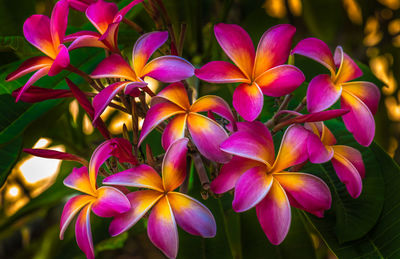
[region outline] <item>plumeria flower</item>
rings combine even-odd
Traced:
[[[207,158],[221,163],[225,163],[229,161],[232,156],[220,150],[219,146],[228,136],[224,128],[215,121],[199,113],[202,112],[211,111],[221,116],[234,124],[235,120],[229,106],[221,97],[209,95],[200,98],[190,105],[188,96],[185,88],[182,83],[175,83],[168,86],[158,93],[152,100],[152,105],[148,112],[144,121],[139,140],[140,145],[146,136],[158,125],[170,117],[174,116],[165,129],[162,135],[162,145],[165,150],[176,140],[185,136],[186,129],[188,129],[192,140],[201,154]]]
[[[329,69],[330,75],[323,74],[317,76],[310,81],[307,92],[307,109],[311,112],[316,112],[324,110],[330,107],[341,97],[341,107],[350,111],[342,117],[346,128],[351,132],[358,143],[365,146],[369,146],[374,138],[375,132],[375,124],[373,116],[376,112],[378,107],[380,96],[380,92],[376,85],[370,82],[360,81],[350,81],[362,76],[362,72],[353,60],[344,52],[340,46],[337,47],[333,56],[328,46],[321,40],[314,38],[308,38],[299,42],[291,53],[302,55],[312,59],[320,63]]]
[[[288,58],[290,51],[292,38],[295,32],[295,28],[291,25],[283,24],[272,27],[263,34],[255,52],[253,43],[250,37],[244,29],[236,24],[216,24],[214,28],[215,35],[220,45],[229,58],[233,61],[235,65],[224,61],[215,61],[208,63],[201,68],[195,71],[196,76],[202,80],[213,83],[241,83],[235,90],[233,96],[233,106],[245,120],[252,121],[258,117],[263,107],[263,94],[270,96],[277,97],[285,95],[295,90],[305,79],[303,74],[297,67],[290,65],[284,65]]]
[[[135,0],[120,10],[118,12],[118,6],[114,3],[99,0],[91,4],[86,9],[86,15],[90,22],[91,22],[99,32],[85,31],[78,32],[67,36],[65,40],[67,42],[73,41],[69,47],[69,50],[84,47],[97,47],[106,49],[119,54],[118,43],[118,34],[119,26],[124,17],[132,7],[142,2],[144,0]]]
[[[129,229],[135,224],[152,208],[147,225],[147,229],[148,235],[152,243],[157,247],[169,258],[176,258],[178,250],[178,239],[177,224],[184,230],[193,235],[197,235],[208,238],[216,235],[216,224],[213,216],[209,209],[196,200],[182,193],[173,191],[182,184],[186,176],[186,159],[188,138],[182,138],[170,145],[169,149],[166,151],[162,165],[162,177],[150,166],[143,164],[116,174],[110,176],[103,180],[103,184],[119,185],[136,187],[141,188],[141,190],[130,193],[127,196],[131,203],[131,210],[114,218],[109,229],[111,235],[115,236]]]
[[[103,60],[91,74],[91,78],[118,78],[126,80],[119,82],[110,85],[103,90],[93,99],[93,103],[95,110],[95,119],[99,117],[100,115],[111,101],[120,91],[124,90],[125,94],[129,94],[139,87],[146,87],[147,83],[143,81],[143,77],[147,76],[163,82],[176,82],[193,76],[194,72],[194,67],[187,61],[181,57],[170,55],[162,56],[154,59],[148,62],[149,59],[155,51],[167,41],[169,33],[165,31],[161,32],[157,31],[142,35],[136,42],[133,49],[132,58],[132,68],[119,54],[113,54]]]
[[[69,65],[70,61],[68,51],[63,42],[66,29],[69,9],[67,0],[60,0],[55,5],[50,18],[44,15],[33,15],[26,20],[23,26],[23,32],[26,40],[46,55],[31,58],[25,61],[13,72],[6,77],[6,81],[14,80],[27,74],[37,70],[21,89],[16,98],[16,102],[20,99],[23,93],[34,83],[42,77],[46,75],[53,76],[57,74]]]
[[[314,133],[309,135],[308,144],[308,153],[310,162],[315,163],[324,163],[330,160],[339,178],[345,185],[351,197],[355,198],[359,197],[362,191],[362,180],[365,176],[365,167],[363,162],[361,153],[357,150],[351,147],[343,145],[336,145],[337,141],[331,131],[325,126],[323,122],[316,122],[312,123],[306,123],[304,127]]]
[[[97,174],[100,167],[113,153],[118,152],[114,143],[119,141],[114,139],[103,143],[95,150],[89,163],[89,167],[74,168],[71,174],[64,180],[64,184],[68,187],[79,191],[83,193],[70,199],[65,205],[62,213],[60,225],[60,239],[63,239],[64,232],[75,215],[79,213],[75,226],[76,241],[79,247],[85,254],[87,258],[94,258],[94,252],[93,245],[90,222],[90,211],[101,217],[112,217],[128,211],[131,206],[129,200],[121,191],[116,188],[107,186],[97,187],[96,182]]]
[[[81,12],[85,12],[86,10],[89,6],[90,5],[96,2],[98,0],[68,0],[69,5],[74,9]]]
[[[231,207],[237,212],[242,212],[256,207],[257,216],[263,230],[272,244],[278,245],[284,240],[289,230],[291,219],[290,205],[302,209],[319,217],[323,216],[324,211],[331,207],[331,196],[328,186],[319,178],[310,174],[286,171],[288,168],[301,163],[307,160],[307,140],[309,133],[301,125],[293,125],[288,128],[283,137],[278,154],[275,158],[273,139],[268,129],[261,122],[240,122],[238,126],[239,131],[233,134],[220,145],[222,150],[234,155],[233,159],[223,166],[219,174],[211,184],[212,190],[217,194],[226,192],[234,188],[234,199]]]

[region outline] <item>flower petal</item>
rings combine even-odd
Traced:
[[[277,156],[274,165],[272,166],[271,173],[281,172],[283,170],[287,168],[301,163],[308,159],[307,148],[307,141],[309,134],[302,126],[298,125],[291,125],[286,131],[282,139],[281,145]]]
[[[130,203],[126,196],[118,189],[112,187],[102,186],[97,191],[97,199],[93,202],[92,206],[92,210],[97,216],[102,217],[111,217],[128,211],[131,207]]]
[[[126,79],[132,81],[138,81],[134,72],[130,66],[120,55],[116,54],[112,54],[101,62],[91,74],[92,79],[93,78],[105,78],[109,77],[114,78],[121,78]]]
[[[257,84],[250,85],[246,83],[242,83],[235,90],[233,94],[233,105],[235,109],[245,120],[250,121],[254,121],[259,115],[263,107],[264,98],[261,90]]]
[[[78,168],[73,168],[72,172],[65,178],[63,182],[65,186],[93,196],[95,196],[96,189],[92,187],[91,183],[90,183],[88,171],[87,167],[82,167]]]
[[[214,237],[216,234],[216,223],[214,218],[210,210],[201,203],[189,196],[181,193],[176,192],[168,193],[168,199],[177,223],[184,230],[192,235],[196,235],[208,238]]]
[[[334,168],[340,180],[340,181],[344,183],[351,197],[356,198],[361,194],[362,190],[362,179],[360,174],[355,166],[345,157],[339,152],[334,152],[334,156],[331,161]]]
[[[279,245],[285,238],[289,230],[291,221],[291,213],[289,201],[286,195],[284,190],[278,181],[274,180],[270,189],[267,195],[262,201],[257,204],[256,209],[258,219],[264,232],[271,243],[275,245]]]
[[[168,31],[155,31],[149,33],[143,34],[136,42],[133,48],[132,58],[133,60],[133,67],[137,74],[141,74],[141,72],[144,67],[149,59],[155,51],[159,48],[167,41],[168,37]]]
[[[345,109],[349,109],[350,112],[342,116],[344,123],[346,127],[354,136],[355,140],[359,143],[364,146],[368,146],[372,143],[375,133],[375,123],[374,118],[372,114],[367,105],[358,98],[349,92],[343,90],[341,101],[341,107]]]
[[[105,33],[107,29],[109,24],[113,23],[115,17],[118,11],[118,6],[114,3],[106,2],[102,0],[100,0],[90,5],[86,10],[86,15],[89,20],[96,28],[101,34]]]
[[[292,39],[297,29],[293,26],[288,24],[281,24],[272,27],[265,32],[261,38],[258,45],[256,55],[253,74],[254,78],[262,74],[263,72],[276,66],[284,64],[287,60],[291,49]]]
[[[87,195],[78,195],[68,200],[63,209],[60,222],[60,234],[59,236],[61,240],[65,237],[64,236],[65,231],[70,223],[74,217],[81,209],[83,207],[94,200],[95,199],[93,196]]]
[[[147,113],[144,121],[139,139],[139,145],[140,145],[146,136],[159,124],[163,121],[170,117],[184,112],[181,107],[169,102],[162,102],[164,103],[159,103],[151,107]]]
[[[292,51],[293,54],[297,54],[305,56],[316,61],[320,63],[330,70],[331,74],[335,75],[336,68],[332,53],[326,43],[316,38],[307,38],[300,41],[295,47]]]
[[[94,259],[94,251],[92,237],[90,221],[90,217],[91,205],[88,205],[84,208],[83,208],[78,216],[75,226],[76,240],[79,247],[85,254],[87,258],[88,259]]]
[[[61,44],[60,46],[59,44],[58,51],[59,51],[48,73],[49,76],[55,76],[70,64],[70,59],[68,49],[64,46],[66,45]]]
[[[228,24],[220,23],[214,26],[214,32],[217,40],[219,44],[227,55],[240,69],[244,73],[247,78],[251,78],[252,74],[255,56],[255,52],[252,40],[246,31],[241,27],[237,25],[233,24]]]
[[[162,56],[154,59],[148,63],[146,65],[142,70],[140,74],[137,74],[141,77],[148,76],[160,81],[164,82],[171,83],[183,80],[188,78],[194,75],[194,69],[193,65],[186,60],[180,57],[171,55],[165,55],[167,56]]]
[[[109,24],[107,29],[104,33],[99,39],[101,41],[105,44],[110,51],[116,53],[120,53],[119,49],[118,48],[118,34],[120,22],[122,21],[122,17],[120,15],[118,19],[114,19],[114,22],[110,24]]]
[[[244,82],[249,83],[249,79],[243,74],[239,68],[232,64],[228,62],[224,61],[213,61],[206,64],[199,69],[195,69],[195,76],[204,81],[212,83],[229,83]]]
[[[244,173],[240,177],[237,181],[235,187],[234,199],[232,205],[234,211],[238,212],[242,212],[250,209],[258,204],[267,194],[272,185],[273,179],[272,175],[266,173],[266,166],[261,166],[252,168]]]
[[[206,117],[202,115],[194,113],[190,113],[187,122],[189,131],[193,142],[196,146],[201,154],[205,157],[211,160],[221,163],[226,163],[231,159],[231,155],[224,152],[219,147],[222,142],[228,138],[228,135],[224,129],[217,123],[213,120]]]
[[[163,159],[162,168],[162,177],[164,189],[166,191],[172,191],[181,185],[186,177],[186,161],[188,138],[182,138],[172,143],[166,152]]]
[[[274,178],[278,181],[285,191],[289,199],[291,205],[298,208],[302,209],[315,215],[319,217],[323,217],[324,211],[329,209],[331,206],[331,202],[332,200],[330,191],[328,186],[319,178],[310,174],[301,173],[293,172],[285,172],[283,173],[274,174]]]
[[[103,180],[103,184],[112,185],[130,186],[134,187],[143,188],[147,188],[162,192],[164,191],[162,180],[158,173],[151,167],[145,164],[142,164],[137,166],[115,174],[111,175],[107,177]]]
[[[23,152],[36,156],[46,158],[55,159],[59,159],[69,161],[75,161],[80,163],[85,166],[87,166],[89,162],[85,159],[76,155],[71,154],[54,150],[46,149],[38,149],[34,148],[36,149],[23,149]]]
[[[7,76],[5,80],[8,81],[14,80],[34,71],[47,67],[49,67],[53,64],[53,60],[51,58],[44,56],[40,56],[36,57],[30,58],[25,61],[13,72],[8,75]]]
[[[307,107],[308,111],[313,113],[321,111],[326,109],[330,107],[340,98],[342,91],[342,87],[333,83],[330,76],[322,74],[315,77],[310,81],[307,91]]]
[[[268,96],[279,97],[288,94],[292,92],[304,82],[305,78],[303,73],[297,67],[290,65],[281,65],[272,68],[266,71],[258,77],[257,76],[256,82],[259,86],[264,94]]]
[[[203,96],[196,100],[193,104],[190,109],[191,112],[198,112],[211,111],[219,115],[228,120],[232,123],[235,123],[235,119],[232,113],[231,109],[226,101],[222,98],[218,96],[212,95],[206,95],[208,96]]]
[[[242,174],[252,168],[257,166],[264,165],[262,163],[249,159],[238,156],[233,156],[232,160],[227,163],[223,165],[218,175],[211,183],[211,189],[214,193],[219,194],[226,192],[234,188],[237,181]]]
[[[130,202],[131,206],[130,210],[124,213],[117,215],[110,224],[109,231],[112,236],[115,236],[127,230],[137,223],[163,195],[162,193],[156,191],[150,190],[143,190],[141,191],[137,191],[127,194],[127,197]]]
[[[335,63],[338,68],[338,70],[335,78],[335,82],[339,84],[340,83],[346,82],[354,79],[359,77],[363,74],[361,70],[358,66],[347,54],[343,52],[343,49],[339,46],[335,49],[335,53],[334,57]]]
[[[33,74],[30,78],[20,90],[19,93],[16,98],[16,102],[18,102],[24,92],[37,81],[41,78],[48,74],[50,67],[43,67]]]
[[[31,15],[24,23],[23,28],[23,32],[25,37],[27,41],[33,45],[49,57],[54,59],[57,54],[53,44],[50,29],[50,20],[48,16],[42,15]]]
[[[162,135],[162,146],[166,151],[172,143],[179,139],[183,138],[185,135],[186,125],[187,115],[185,114],[179,114],[169,122]]]
[[[87,47],[94,47],[108,49],[108,48],[103,42],[99,40],[100,35],[84,35],[79,37],[78,37],[69,45],[68,50],[70,51],[78,48]]]
[[[59,0],[55,5],[52,11],[50,22],[50,28],[52,39],[53,44],[56,49],[63,41],[63,37],[64,38],[67,26],[68,21],[69,5],[67,0]]]
[[[24,102],[30,103],[34,103],[41,102],[46,100],[73,97],[72,91],[61,89],[59,89],[43,88],[35,86],[31,86],[31,87],[27,89],[21,97],[20,100]],[[11,94],[15,99],[19,94],[19,93],[22,88],[21,87],[14,90]]]
[[[95,0],[68,0],[70,7],[76,10],[81,12],[85,12],[89,5],[97,1]]]
[[[282,123],[284,125],[289,125],[295,123],[304,123],[319,122],[328,120],[339,117],[349,112],[348,110],[344,109],[336,109],[334,110],[329,110],[302,115],[299,115]]]
[[[377,111],[381,94],[380,95],[380,91],[376,85],[370,82],[361,81],[358,81],[354,82],[342,83],[343,90],[348,92],[357,97],[365,104],[366,104],[372,113],[374,115]]]
[[[313,133],[310,132],[307,142],[307,148],[310,162],[313,163],[317,164],[324,163],[330,160],[333,156],[333,150],[330,146],[326,146],[324,145],[319,137]]]
[[[169,258],[176,258],[178,251],[178,233],[176,223],[167,197],[161,198],[154,207],[149,217],[147,231],[149,237],[152,243],[158,248]]]
[[[362,157],[361,153],[356,149],[348,146],[340,145],[336,145],[332,147],[335,153],[346,159],[355,167],[362,178],[366,177],[365,176],[365,168]]]
[[[162,90],[157,94],[157,97],[163,98],[174,103],[175,104],[179,106],[183,109],[188,110],[190,107],[190,105],[186,89],[182,83],[178,82],[179,83],[174,83],[169,85]]]

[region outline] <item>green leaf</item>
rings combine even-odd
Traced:
[[[97,253],[108,250],[113,250],[123,248],[125,243],[128,238],[128,234],[129,233],[125,232],[120,235],[104,240],[96,245],[95,250],[96,254]]]
[[[0,51],[12,51],[20,58],[25,58],[30,56],[39,55],[42,53],[33,47],[27,42],[23,36],[3,36],[1,37],[0,38]]]
[[[11,172],[12,167],[13,167],[17,160],[22,146],[22,138],[17,138],[12,141],[11,142],[1,146],[0,149],[0,188],[3,186],[8,176]]]

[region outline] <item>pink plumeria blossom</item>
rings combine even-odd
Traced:
[[[70,97],[74,97],[71,91],[62,89],[55,89],[45,88],[34,86],[30,86],[29,88],[25,90],[23,96],[22,94],[19,100],[20,100],[24,102],[32,103],[41,102],[46,100],[62,98]],[[23,88],[24,87],[21,87],[13,91],[11,95],[15,98],[19,95]]]
[[[324,110],[330,107],[341,97],[341,107],[350,111],[342,117],[346,128],[351,132],[358,143],[365,146],[369,146],[374,138],[375,132],[375,123],[373,115],[377,112],[380,96],[380,91],[373,83],[362,81],[350,81],[362,76],[362,71],[350,57],[344,52],[340,46],[337,47],[333,56],[328,46],[321,40],[314,38],[308,38],[299,42],[291,53],[302,55],[312,59],[320,63],[329,69],[331,75],[322,74],[317,76],[310,81],[307,92],[307,109],[311,112],[316,112]]]
[[[94,252],[93,245],[90,222],[90,211],[101,217],[113,217],[128,211],[131,207],[129,200],[121,191],[116,188],[107,186],[97,187],[96,182],[97,174],[100,167],[112,154],[118,157],[124,157],[123,160],[133,162],[131,156],[120,155],[125,154],[126,150],[119,147],[127,145],[120,139],[112,139],[103,143],[95,150],[89,163],[89,167],[74,168],[72,172],[64,181],[65,186],[79,191],[85,194],[76,196],[70,199],[65,205],[62,213],[60,225],[60,239],[63,239],[64,232],[75,215],[79,213],[75,226],[76,240],[79,247],[89,259],[94,258]]]
[[[270,96],[277,97],[285,95],[295,90],[305,79],[303,74],[297,67],[290,65],[284,65],[288,58],[295,29],[293,26],[285,24],[275,26],[266,31],[262,36],[255,53],[252,40],[245,30],[238,25],[221,23],[214,26],[215,35],[220,45],[229,58],[233,61],[235,65],[224,61],[215,61],[208,63],[201,68],[196,70],[195,73],[198,78],[211,83],[241,83],[234,92],[233,97],[233,106],[245,120],[252,121],[258,117],[263,107],[263,94]]]
[[[93,99],[93,103],[95,110],[95,121],[115,96],[122,90],[128,95],[138,88],[142,88],[147,87],[147,83],[142,80],[146,76],[151,77],[163,82],[176,82],[190,77],[194,75],[194,67],[187,61],[181,57],[170,55],[162,56],[154,59],[148,62],[153,53],[167,41],[169,33],[165,31],[161,32],[156,31],[142,35],[136,42],[133,49],[132,58],[132,68],[119,54],[114,54],[103,60],[91,74],[91,78],[119,78],[125,80],[109,85],[103,90]]]
[[[188,139],[182,138],[171,144],[165,154],[162,165],[162,177],[150,166],[143,164],[116,174],[110,176],[103,180],[103,184],[129,186],[141,188],[145,188],[147,190],[141,190],[130,193],[127,196],[131,203],[131,210],[118,216],[112,221],[109,229],[112,236],[117,235],[127,230],[137,223],[151,208],[153,208],[149,217],[147,229],[148,235],[153,244],[157,247],[169,258],[176,258],[178,251],[178,239],[177,224],[184,230],[193,235],[197,235],[208,238],[215,236],[216,232],[216,224],[212,213],[202,204],[196,200],[182,193],[173,191],[181,185],[186,177],[186,159]]]
[[[47,56],[40,56],[31,58],[25,61],[13,72],[6,77],[6,81],[14,80],[34,71],[36,71],[32,76],[20,90],[16,98],[16,102],[20,99],[23,93],[38,80],[45,75],[53,76],[57,74],[68,66],[70,61],[68,51],[63,42],[66,29],[69,9],[67,0],[60,0],[55,5],[52,12],[51,18],[44,15],[33,15],[26,20],[23,27],[24,35],[27,41],[44,53]]]
[[[306,123],[304,127],[314,134],[310,134],[308,141],[308,151],[310,162],[315,163],[324,163],[330,160],[339,178],[345,185],[351,197],[355,198],[359,197],[362,191],[362,180],[365,176],[365,167],[363,162],[361,153],[357,150],[351,147],[343,145],[336,145],[337,141],[331,131],[325,126],[323,122],[316,122],[312,123]]]
[[[232,205],[235,212],[243,212],[256,206],[257,216],[263,230],[272,244],[278,245],[284,240],[289,230],[291,219],[290,205],[299,208],[318,216],[322,217],[325,210],[329,209],[331,205],[331,196],[328,186],[320,179],[310,174],[286,171],[288,168],[301,163],[307,160],[307,140],[309,133],[299,125],[292,125],[286,130],[277,156],[275,157],[273,140],[269,131],[261,122],[240,122],[238,126],[239,131],[233,134],[220,145],[222,150],[234,155],[233,159],[223,166],[218,176],[211,184],[212,190],[216,193],[223,193],[235,188],[234,199]]]
[[[86,9],[86,15],[90,22],[94,25],[98,32],[84,31],[79,32],[66,36],[65,41],[68,42],[73,41],[69,47],[69,50],[84,47],[97,47],[106,49],[119,54],[118,43],[118,32],[120,23],[129,10],[139,3],[143,2],[143,0],[135,0],[120,10],[118,12],[118,6],[114,3],[98,0],[91,4]],[[80,7],[83,8],[84,4]],[[75,0],[75,4],[77,4]]]
[[[232,156],[220,150],[219,145],[228,138],[228,135],[222,126],[215,121],[199,113],[200,112],[212,111],[228,120],[234,124],[235,120],[228,104],[220,97],[211,95],[203,96],[190,105],[188,96],[185,88],[182,83],[174,83],[165,88],[152,99],[152,105],[148,112],[144,121],[139,140],[139,144],[143,141],[146,136],[158,125],[169,118],[174,116],[165,129],[162,136],[162,146],[166,149],[176,140],[185,136],[186,129],[188,129],[192,140],[201,154],[207,158],[221,163],[225,163],[229,161]]]

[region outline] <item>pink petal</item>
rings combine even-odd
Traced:
[[[30,154],[34,156],[42,157],[44,158],[57,159],[69,161],[75,161],[80,163],[85,166],[87,166],[88,162],[87,160],[83,158],[76,155],[71,154],[64,152],[57,151],[48,149],[23,149],[23,152]]]
[[[291,221],[291,213],[289,201],[286,195],[284,190],[278,181],[274,180],[270,189],[268,193],[264,199],[256,205],[256,210],[258,219],[264,232],[271,243],[275,245],[279,245],[285,238],[289,230]]]
[[[177,223],[184,230],[192,235],[196,235],[208,238],[214,237],[216,234],[216,223],[214,218],[210,210],[201,203],[187,195],[180,193],[176,192],[168,193],[168,199]]]
[[[313,78],[310,82],[307,91],[307,107],[308,111],[313,113],[321,111],[326,109],[330,107],[340,98],[342,91],[342,87],[334,84],[331,80],[331,76],[322,74],[324,75],[319,75]]]
[[[329,110],[302,115],[299,115],[291,119],[287,120],[288,121],[282,124],[284,125],[289,125],[294,123],[298,123],[317,122],[324,121],[339,117],[349,112],[348,110],[344,109],[338,109],[334,110]]]
[[[164,82],[171,83],[183,80],[188,78],[194,75],[194,69],[193,65],[186,60],[178,56],[167,55],[163,56],[154,59],[145,65],[138,77],[148,76],[160,81]]]
[[[186,159],[187,153],[188,147],[187,149],[188,139],[186,138],[182,138],[172,143],[166,152],[163,159],[162,168],[162,175],[164,190],[167,191],[172,191],[178,187],[182,184],[186,177]]]
[[[79,48],[86,47],[94,47],[108,49],[108,45],[107,47],[103,42],[99,40],[99,35],[94,36],[92,35],[85,35],[78,37],[72,42],[68,48],[69,51]]]
[[[94,259],[94,251],[92,237],[90,221],[90,215],[91,205],[87,205],[84,209],[82,209],[77,219],[75,226],[76,240],[79,247],[85,254],[88,259]]]
[[[118,34],[120,22],[122,21],[122,17],[120,15],[118,19],[114,19],[114,22],[110,24],[109,24],[107,29],[104,33],[99,39],[101,41],[105,44],[110,51],[116,53],[120,53],[119,49],[118,48]]]
[[[48,74],[50,67],[44,67],[40,69],[30,77],[30,78],[20,90],[19,93],[16,98],[16,102],[18,102],[20,99],[23,93],[38,80]]]
[[[25,61],[13,72],[8,75],[7,76],[5,80],[8,81],[14,80],[34,71],[36,71],[43,68],[49,67],[53,64],[53,60],[51,58],[43,56],[38,56],[40,57],[36,57],[30,58]]]
[[[190,134],[193,142],[196,146],[201,154],[205,157],[211,160],[221,163],[226,163],[231,159],[231,155],[224,152],[219,147],[222,142],[228,138],[228,135],[224,129],[217,123],[211,119],[199,114],[194,113],[190,113],[187,120],[188,128]]]
[[[162,135],[162,146],[166,151],[170,145],[177,140],[183,138],[185,135],[186,125],[187,115],[185,114],[179,114],[169,122]]]
[[[90,36],[98,38],[102,36],[98,32],[88,31],[79,31],[65,36],[64,38],[64,42],[71,42],[83,36]]]
[[[324,163],[330,160],[333,156],[333,150],[330,146],[326,146],[322,143],[320,137],[314,134],[315,133],[310,133],[307,142],[307,148],[310,162],[313,163],[317,164]]]
[[[349,81],[359,77],[363,74],[361,70],[358,66],[347,54],[343,52],[343,50],[340,46],[336,48],[334,57],[335,63],[338,68],[338,69],[335,80],[336,83],[341,83]]]
[[[163,98],[174,103],[175,104],[179,106],[183,109],[188,110],[190,107],[190,105],[188,97],[187,92],[184,86],[181,82],[177,82],[169,85],[159,92],[156,99],[158,99],[158,97]]]
[[[86,10],[86,15],[89,20],[96,28],[101,34],[105,33],[107,29],[109,24],[113,22],[114,18],[118,11],[118,6],[114,3],[106,2],[102,0],[100,0],[90,5]]]
[[[176,258],[178,251],[178,235],[176,223],[167,197],[163,197],[154,207],[149,217],[147,231],[149,237],[152,243],[158,248],[169,258]]]
[[[97,189],[97,199],[93,202],[92,206],[92,210],[97,216],[102,217],[111,217],[128,211],[131,207],[130,203],[126,196],[119,190],[115,188],[103,186]]]
[[[335,145],[334,147],[333,145],[334,152],[347,160],[354,166],[362,178],[366,177],[365,176],[365,168],[362,157],[361,153],[356,149],[348,146],[340,145]]]
[[[117,158],[120,163],[129,163],[132,165],[139,165],[138,161],[134,155],[133,156],[132,149],[133,149],[132,145],[129,141],[129,140],[122,138],[113,138],[110,142],[110,144],[113,148],[111,152],[111,155]]]
[[[25,22],[23,26],[23,32],[26,39],[29,42],[41,51],[48,56],[53,59],[55,58],[57,53],[54,47],[50,30],[50,20],[47,16],[43,15],[31,15]]]
[[[264,94],[268,96],[279,97],[288,94],[292,92],[303,83],[305,79],[304,75],[297,67],[290,65],[281,65],[272,68],[266,71],[258,77],[257,76],[256,82],[259,86]]]
[[[284,135],[282,139],[281,145],[277,156],[275,162],[272,167],[271,172],[280,172],[285,169],[298,164],[302,163],[308,159],[307,148],[307,140],[310,133],[300,125],[292,125],[286,130]]]
[[[230,121],[231,123],[235,123],[235,119],[230,107],[229,106],[227,102],[222,98],[218,96],[210,95],[206,95],[208,96],[203,96],[196,100],[193,104],[190,109],[191,112],[198,112],[211,111]]]
[[[73,97],[72,91],[60,89],[43,88],[35,86],[32,86],[26,90],[24,94],[24,95],[21,96],[20,100],[24,102],[31,103],[41,102],[46,100]],[[14,98],[17,97],[22,88],[17,88],[19,89],[14,90],[11,94]]]
[[[328,46],[322,41],[316,38],[307,38],[300,41],[292,51],[293,54],[297,54],[305,56],[316,61],[320,63],[329,69],[332,75],[335,75],[336,68],[334,60],[331,52]]]
[[[232,64],[228,62],[222,61],[213,61],[206,64],[199,69],[195,69],[195,74],[198,78],[207,82],[214,83],[229,83],[244,82],[249,83],[249,79],[243,74],[239,68]]]
[[[246,83],[242,83],[235,90],[233,94],[233,105],[235,109],[245,120],[250,121],[254,121],[258,117],[261,112],[263,105],[264,98],[260,88],[255,84],[250,85]]]
[[[137,74],[141,74],[141,72],[144,67],[149,59],[155,51],[159,48],[167,41],[168,37],[168,31],[155,31],[153,32],[147,33],[141,36],[136,42],[133,48],[132,58],[133,62],[133,67]]]
[[[220,45],[229,58],[237,65],[247,78],[251,78],[253,70],[253,66],[255,57],[255,53],[253,43],[250,37],[246,31],[241,27],[237,25],[233,24],[226,24],[220,23],[214,26],[214,32],[217,40]]]
[[[356,81],[358,82],[353,82],[343,83],[342,86],[344,91],[348,92],[357,97],[365,104],[366,104],[372,113],[374,115],[377,111],[381,94],[380,95],[380,91],[376,85],[370,82],[360,81]]]
[[[258,45],[256,54],[253,77],[256,77],[262,74],[263,72],[276,66],[284,64],[287,60],[291,49],[292,39],[297,29],[293,26],[288,24],[280,24],[272,27],[265,32],[261,38]]]
[[[70,60],[68,50],[63,44],[59,45],[58,50],[59,51],[48,73],[49,76],[54,76],[56,75],[64,69],[70,64]]]
[[[50,28],[52,39],[52,40],[54,47],[56,47],[62,43],[64,38],[67,26],[68,21],[69,5],[67,0],[59,0],[55,5],[52,11],[50,23]]]
[[[112,54],[101,62],[92,73],[91,76],[93,78],[105,78],[109,77],[114,78],[121,78],[126,79],[132,81],[138,81],[134,72],[130,66],[120,55],[116,54]]]
[[[60,234],[59,236],[61,240],[64,238],[64,234],[68,226],[74,217],[81,209],[83,207],[94,200],[95,199],[93,196],[85,195],[79,195],[70,199],[65,205],[61,216],[60,225]]]
[[[96,189],[92,187],[90,181],[87,167],[82,167],[78,168],[73,168],[72,172],[65,178],[63,182],[65,186],[93,196],[96,196]]]
[[[312,132],[317,135],[322,142],[325,146],[331,146],[336,144],[336,139],[330,130],[325,126],[323,122],[315,122],[311,123],[306,123],[305,122],[304,127]]]
[[[127,197],[130,202],[131,206],[130,210],[124,213],[117,215],[110,224],[109,231],[112,236],[115,236],[127,230],[137,223],[150,209],[163,195],[162,193],[156,191],[150,190],[145,190],[141,191],[137,191],[127,194]]]
[[[324,211],[329,209],[331,206],[331,202],[332,200],[330,191],[328,186],[319,178],[310,174],[291,172],[282,173],[274,174],[274,178],[278,181],[285,191],[289,199],[291,205],[304,210],[313,214],[319,217],[323,217]]]
[[[252,168],[257,167],[263,165],[262,163],[249,159],[238,156],[233,156],[231,161],[223,165],[218,175],[211,183],[211,189],[214,193],[219,194],[226,192],[234,188],[237,181],[242,174]]]
[[[163,121],[170,117],[174,115],[180,114],[184,112],[181,107],[169,102],[165,102],[163,103],[159,103],[151,107],[147,113],[144,121],[139,139],[139,145],[140,145],[146,136],[159,124]]]
[[[70,7],[76,10],[81,12],[85,12],[89,5],[97,1],[95,0],[68,0]]]
[[[341,107],[345,109],[349,109],[350,112],[342,116],[344,123],[346,127],[354,136],[355,140],[359,143],[364,146],[368,146],[372,143],[375,133],[375,123],[374,118],[371,112],[368,108],[366,104],[364,103],[358,98],[349,92],[343,91],[341,102]]]
[[[345,184],[348,191],[351,197],[356,198],[361,194],[362,188],[362,179],[360,174],[357,169],[347,158],[343,156],[339,153],[335,152],[333,157],[331,161],[334,168],[341,182]]]
[[[260,166],[252,168],[244,173],[240,177],[237,181],[235,187],[234,199],[232,205],[233,209],[237,212],[242,212],[250,209],[258,204],[267,194],[272,185],[273,179],[272,175],[267,175],[267,168],[264,166]]]

